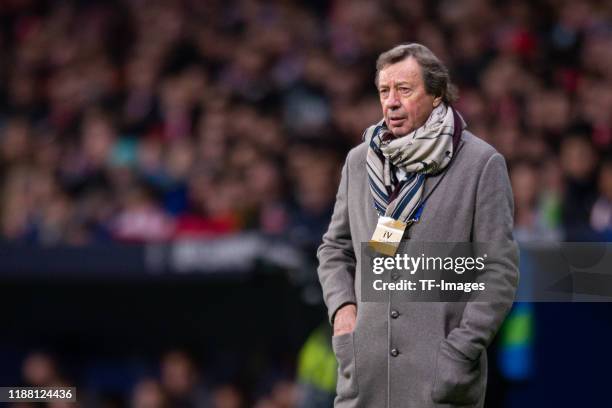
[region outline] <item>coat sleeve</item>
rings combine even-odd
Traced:
[[[356,304],[354,282],[356,263],[356,259],[352,243],[349,220],[347,199],[348,195],[348,157],[342,169],[341,179],[336,198],[333,214],[327,232],[323,235],[322,242],[318,249],[317,254],[319,263],[318,274],[328,312],[330,323],[333,324],[334,315],[339,308],[347,304]]]
[[[472,230],[472,241],[477,245],[481,243],[493,249],[493,256],[489,256],[485,265],[487,301],[478,302],[477,296],[466,304],[460,325],[449,333],[446,340],[454,348],[468,358],[476,360],[490,343],[503,322],[513,303],[519,277],[518,264],[519,258],[518,247],[513,238],[513,214],[514,208],[512,191],[504,158],[498,153],[494,153],[485,164],[478,183]],[[496,302],[489,301],[493,295]]]

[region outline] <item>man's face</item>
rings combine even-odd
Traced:
[[[423,80],[421,69],[418,63],[412,56],[399,62],[385,67],[379,72],[378,83],[379,95],[383,111],[385,122],[390,131],[397,137],[403,136],[423,125],[433,110],[434,104],[438,105],[441,98],[427,94]]]

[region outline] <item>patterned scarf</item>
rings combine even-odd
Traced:
[[[364,131],[364,139],[368,141],[367,168],[369,184],[375,207],[378,213],[407,223],[412,219],[421,205],[425,178],[443,171],[449,164],[457,147],[460,134],[466,125],[460,115],[451,107],[441,103],[432,112],[424,125],[402,137],[396,138],[387,127],[383,120]],[[407,173],[407,177],[399,183],[394,172],[398,168]]]

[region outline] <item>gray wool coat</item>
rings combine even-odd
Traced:
[[[430,193],[419,222],[410,227],[402,238],[420,242],[500,242],[503,250],[486,265],[489,270],[495,268],[496,302],[400,302],[377,303],[361,301],[360,253],[361,243],[368,242],[376,226],[378,216],[373,207],[366,171],[367,143],[363,143],[350,151],[345,162],[331,222],[318,251],[319,266],[318,273],[331,323],[338,308],[348,303],[357,304],[357,320],[354,332],[332,337],[332,344],[338,363],[336,408],[362,407],[373,408],[483,407],[487,380],[487,348],[502,323],[513,302],[518,280],[518,250],[513,238],[513,198],[504,158],[488,144],[464,129],[454,159],[443,173],[429,177],[425,183],[424,197]]]

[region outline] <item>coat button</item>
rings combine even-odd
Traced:
[[[399,317],[400,313],[396,310],[392,310],[390,313],[390,315],[393,319],[397,319]]]
[[[396,357],[399,355],[399,350],[395,348],[392,348],[390,352],[391,356]]]

